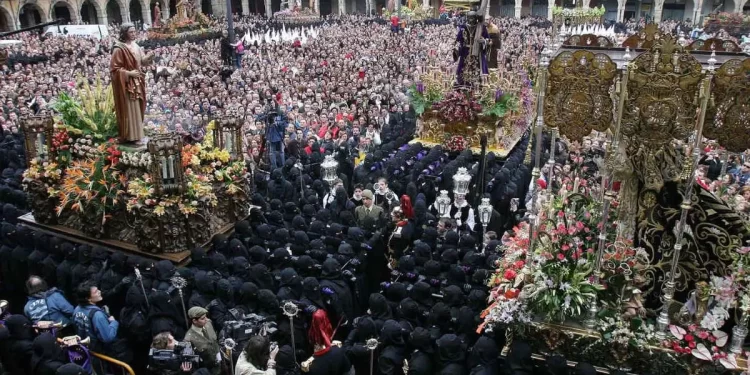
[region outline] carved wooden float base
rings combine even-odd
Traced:
[[[190,248],[179,252],[163,253],[153,253],[140,250],[135,244],[112,239],[99,239],[88,236],[82,232],[62,225],[50,225],[38,223],[31,212],[17,218],[20,222],[34,230],[50,235],[60,237],[68,241],[91,246],[102,246],[110,250],[123,252],[129,254],[160,260],[168,260],[172,262],[177,266],[182,266],[187,265],[190,261]],[[217,232],[212,234],[212,236],[219,234],[230,234],[234,229],[234,223],[230,223],[220,228]],[[203,245],[206,247],[211,244],[210,240]]]

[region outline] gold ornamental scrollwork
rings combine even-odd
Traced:
[[[572,141],[582,141],[584,137],[590,134],[592,130],[605,131],[609,128],[613,121],[613,103],[609,92],[617,74],[617,65],[607,56],[603,54],[597,54],[584,50],[570,52],[564,52],[555,57],[550,63],[544,111],[555,116],[544,117],[548,126],[558,128],[560,133]]]
[[[733,59],[725,62],[716,72],[713,81],[714,86],[712,90],[714,105],[710,106],[707,111],[704,132],[705,137],[716,140],[730,152],[740,153],[745,151],[750,143],[750,59],[739,60]]]
[[[628,153],[639,177],[646,184],[645,188],[659,190],[663,185],[664,180],[678,180],[679,174],[674,170],[680,167],[676,165],[672,140],[686,140],[694,129],[698,103],[699,86],[703,76],[701,64],[670,36],[664,36],[650,50],[639,55],[631,64],[630,74],[627,86],[627,98],[623,109],[621,128],[622,134],[629,139]]]

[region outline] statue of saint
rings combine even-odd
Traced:
[[[133,24],[126,23],[120,27],[119,40],[115,42],[110,63],[110,70],[115,107],[115,111],[118,125],[119,137],[122,142],[134,142],[139,145],[144,137],[143,123],[146,104],[146,95],[145,76],[141,69],[143,65],[149,64],[153,56],[145,54],[135,41],[136,31]]]
[[[154,7],[152,17],[153,15],[153,19],[152,23],[153,27],[160,27],[161,25],[161,13],[160,6],[159,2],[157,2]]]

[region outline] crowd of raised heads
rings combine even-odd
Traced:
[[[417,24],[401,33],[392,33],[388,25],[359,16],[320,23],[317,37],[288,43],[245,45],[232,71],[223,75],[222,38],[149,46],[158,59],[147,75],[147,132],[178,131],[189,137],[201,137],[213,113],[232,108],[245,118],[247,159],[269,172],[254,173],[251,215],[237,223],[232,235],[216,235],[209,248],[194,248],[188,266],[73,242],[29,229],[17,221],[28,209],[22,188],[25,160],[19,118],[47,107],[62,92],[75,95],[84,81],[108,83],[110,39],[22,34],[0,81],[2,140],[0,144],[0,201],[3,205],[0,233],[0,295],[9,301],[0,328],[0,360],[4,374],[84,374],[97,360],[77,365],[52,335],[88,337],[90,349],[127,363],[139,374],[380,374],[594,374],[596,369],[584,362],[570,370],[564,358],[551,356],[545,363],[533,363],[529,345],[516,339],[504,357],[505,331],[478,328],[490,297],[486,282],[492,274],[503,234],[523,219],[524,201],[530,190],[531,170],[524,157],[531,142],[525,135],[507,155],[488,154],[484,169],[470,152],[454,153],[413,142],[417,116],[409,105],[406,89],[427,68],[452,70],[453,25],[443,22]],[[502,34],[499,61],[507,72],[531,67],[548,39],[549,23],[542,19],[494,19]],[[469,195],[455,194],[450,209],[441,216],[434,205],[438,190],[451,188],[451,178],[462,166],[486,186],[473,186]],[[271,99],[280,104],[290,123],[283,130],[270,132],[257,119]],[[255,16],[235,20],[239,35],[278,29],[278,25]],[[485,232],[473,207],[480,197],[490,197],[495,208]],[[331,186],[322,179],[321,163],[326,155],[336,156],[339,177]],[[269,162],[259,151],[264,140],[283,144]],[[45,321],[61,323],[55,330],[38,326]],[[226,25],[214,19],[212,26],[218,32]],[[569,153],[557,152],[564,165]],[[236,343],[227,355],[228,338]]]

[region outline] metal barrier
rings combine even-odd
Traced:
[[[120,370],[119,374],[124,374],[135,375],[135,373],[131,367],[127,364],[123,362],[105,355],[91,351],[90,354],[99,359],[109,364],[110,370],[114,369],[114,370],[118,369]],[[100,371],[102,368],[95,368],[94,371],[98,374],[104,374],[111,373],[111,371]],[[102,365],[100,362],[99,365],[101,367]]]

